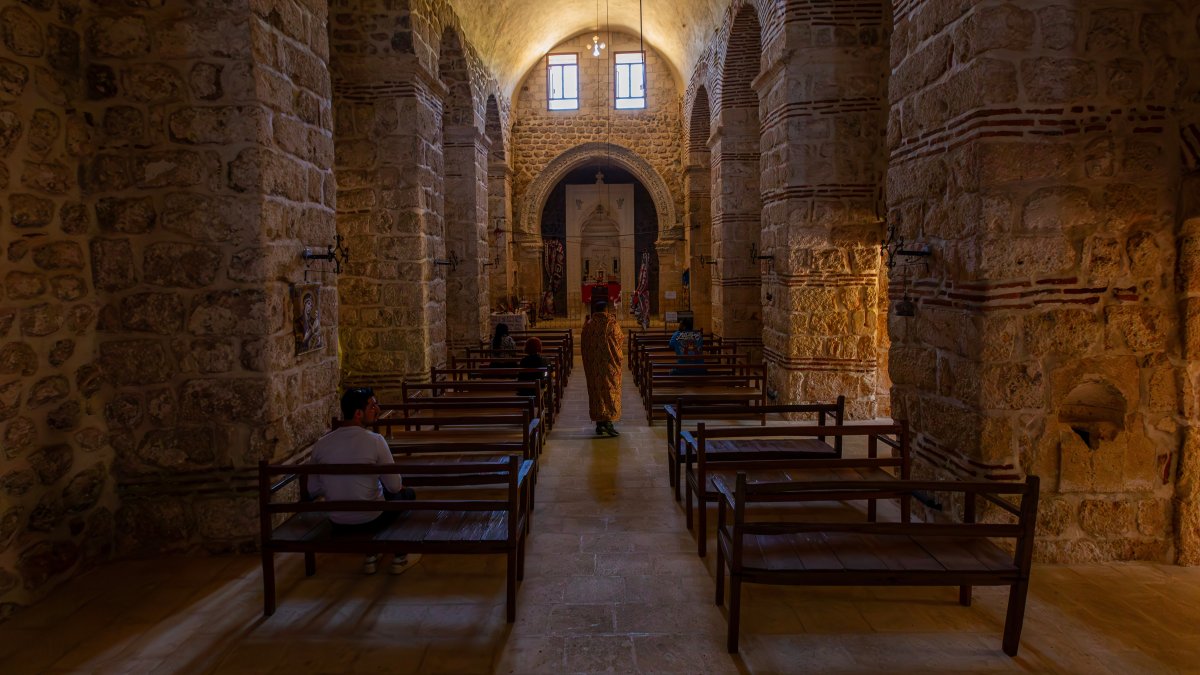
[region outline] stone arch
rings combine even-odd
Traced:
[[[469,126],[474,124],[474,98],[466,52],[457,31],[452,27],[448,26],[444,29],[439,48],[438,77],[446,86],[448,91],[444,100],[444,113],[443,126]]]
[[[643,184],[650,193],[658,215],[658,242],[682,239],[682,230],[668,185],[659,173],[643,157],[628,149],[611,143],[593,142],[579,145],[561,154],[548,164],[529,186],[521,202],[521,228],[526,237],[539,238],[541,212],[554,187],[571,171],[590,162],[611,162],[630,172]]]

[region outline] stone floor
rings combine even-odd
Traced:
[[[304,579],[299,555],[280,558],[280,609],[271,619],[262,618],[260,574],[256,557],[122,561],[85,574],[0,627],[0,673],[76,672],[363,673],[617,673],[984,672],[1150,673],[1200,671],[1200,568],[1131,564],[1035,568],[1020,656],[1012,660],[999,650],[1006,590],[979,588],[972,608],[957,606],[955,589],[791,589],[747,586],[740,656],[724,653],[725,614],[712,604],[713,564],[697,558],[681,512],[666,486],[663,427],[648,428],[627,374],[624,421],[619,439],[595,439],[588,421],[582,370],[578,368],[544,459],[526,577],[520,590],[517,623],[504,623],[502,558],[429,556],[403,576],[362,576],[354,556],[321,556],[317,577]]]

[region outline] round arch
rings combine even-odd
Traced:
[[[647,161],[631,150],[611,143],[592,142],[582,144],[564,152],[547,164],[530,185],[521,201],[521,230],[526,236],[539,238],[541,214],[546,202],[554,188],[569,172],[589,163],[611,162],[630,172],[642,183],[650,194],[658,215],[658,242],[682,239],[682,229],[675,204],[668,186],[661,176]]]

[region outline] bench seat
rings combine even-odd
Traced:
[[[507,544],[508,513],[504,511],[488,511],[468,512],[451,510],[409,512],[387,527],[372,533],[334,534],[327,513],[321,512],[296,514],[274,529],[272,536],[278,550],[285,550],[287,543],[296,544],[296,550],[302,552],[304,543],[323,543],[327,539],[348,544],[362,544],[368,553],[373,552],[380,542],[403,542],[430,553],[454,553],[456,545],[466,542],[481,543],[492,542],[497,544],[496,552],[503,552]],[[439,545],[448,545],[444,550],[439,550]]]
[[[742,571],[745,576],[759,572],[771,573],[775,583],[787,583],[788,571],[796,570],[798,576],[811,578],[811,573],[818,572],[832,575],[823,582],[834,586],[837,573],[845,573],[854,584],[885,583],[895,576],[891,571],[932,572],[929,583],[935,585],[960,585],[959,581],[947,582],[947,571],[959,575],[1010,573],[1015,578],[1019,571],[1011,555],[985,539],[829,532],[770,535],[765,534],[747,535],[743,538]],[[727,527],[722,536],[731,536]]]

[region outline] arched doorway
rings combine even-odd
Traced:
[[[652,317],[659,314],[659,262],[656,248],[659,218],[657,208],[648,188],[630,172],[619,167],[585,163],[564,175],[551,191],[544,204],[538,228],[544,247],[542,277],[543,299],[541,315],[580,323],[586,314],[585,295],[591,294],[582,287],[602,284],[616,303],[618,317],[629,323],[635,322],[631,312],[631,294],[637,290],[640,270],[646,266],[646,294]]]

